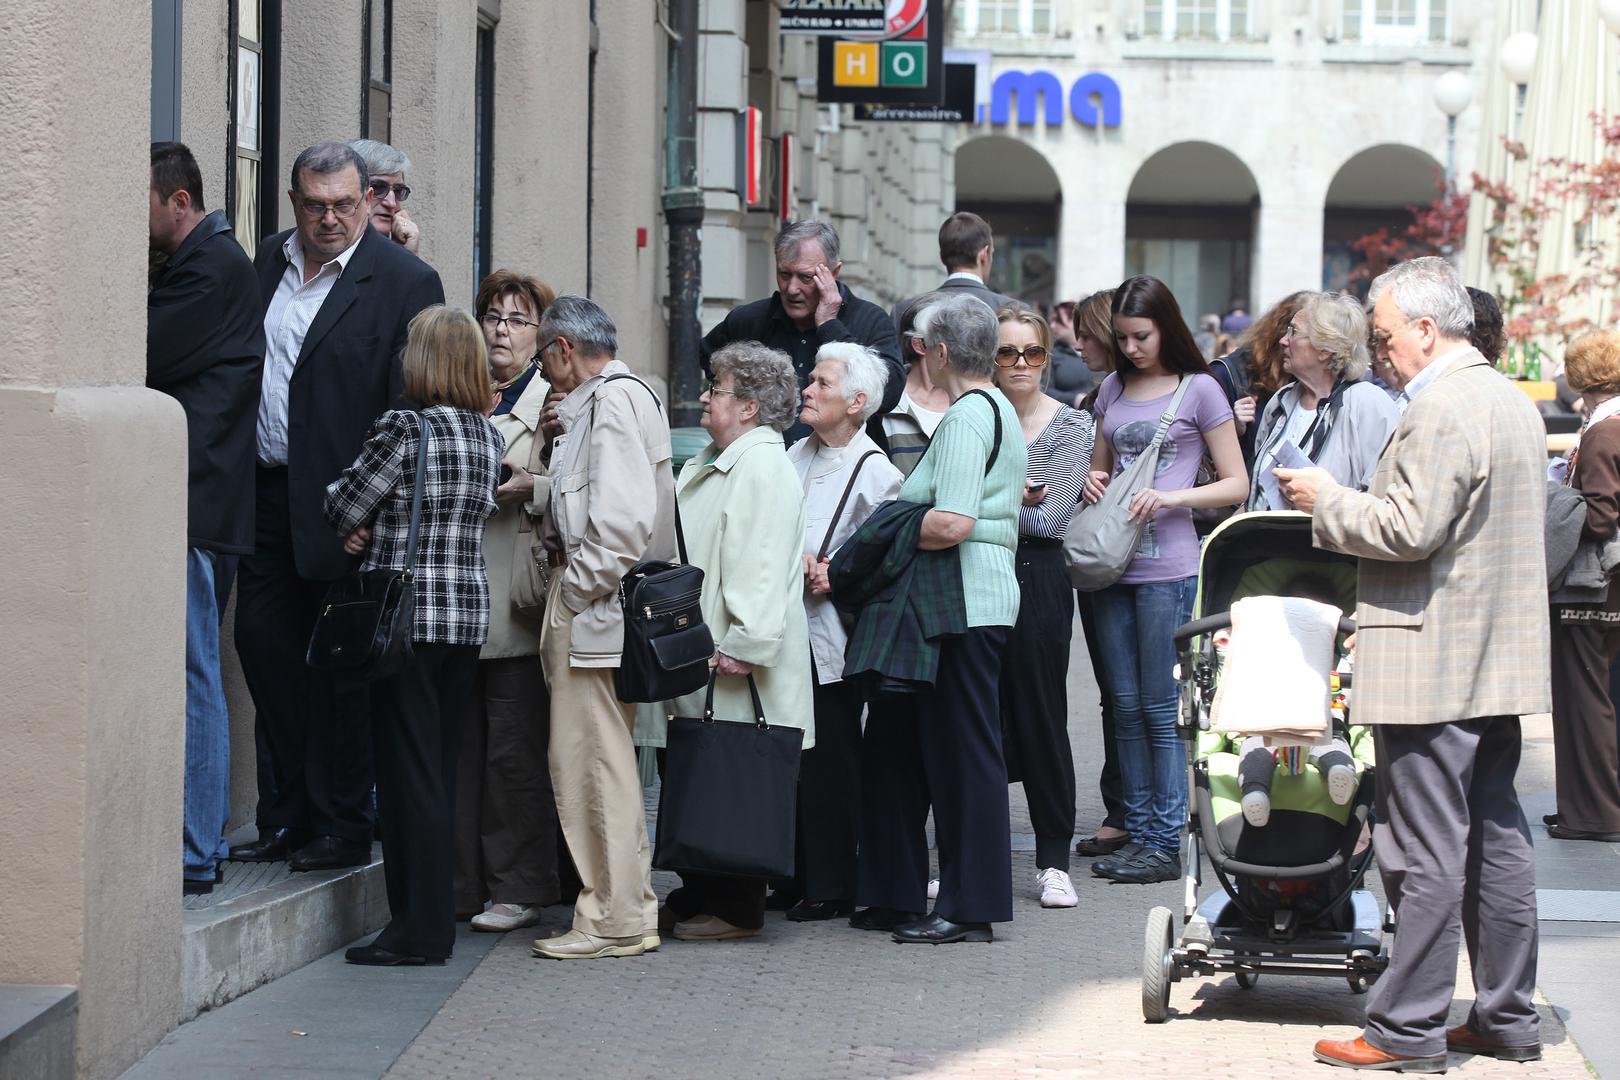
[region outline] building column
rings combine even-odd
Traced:
[[[1321,199],[1312,201],[1262,202],[1259,208],[1251,276],[1253,295],[1247,297],[1250,313],[1257,315],[1282,298],[1296,291],[1321,289],[1324,222],[1324,207]]]
[[[111,0],[41,0],[30,9],[27,33],[9,38],[0,76],[0,144],[11,150],[0,178],[0,324],[7,328],[8,346],[0,355],[0,554],[6,577],[0,593],[0,683],[6,694],[0,777],[0,982],[72,985],[80,990],[76,1054],[80,1077],[115,1077],[175,1025],[180,1007],[186,456],[184,414],[170,397],[143,388],[150,68],[144,47],[111,64],[85,41],[149,41],[150,7]],[[79,194],[91,189],[100,195],[93,213]],[[90,313],[91,341],[73,331]]]
[[[1125,277],[1126,207],[1123,200],[1087,199],[1074,189],[1082,185],[1074,185],[1065,191],[1060,213],[1058,252],[1058,301],[1075,300],[1100,289],[1116,287]]]

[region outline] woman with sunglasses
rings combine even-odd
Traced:
[[[1043,907],[1071,908],[1079,902],[1068,872],[1075,824],[1076,781],[1067,726],[1066,678],[1072,634],[1071,591],[1063,563],[1061,538],[1076,509],[1090,466],[1094,434],[1092,416],[1061,403],[1041,391],[1042,374],[1052,354],[1048,322],[1033,309],[1014,300],[997,311],[1001,337],[995,359],[994,382],[1017,411],[1028,453],[1028,468],[1019,515],[1015,570],[1020,592],[1019,612],[1002,654],[1000,698],[1008,781],[1022,782],[1036,841],[1036,884]]]

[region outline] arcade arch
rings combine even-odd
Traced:
[[[1349,157],[1338,169],[1328,187],[1324,203],[1323,248],[1323,288],[1338,290],[1351,285],[1351,274],[1366,261],[1351,249],[1351,243],[1382,228],[1396,235],[1412,223],[1409,208],[1430,203],[1438,197],[1444,186],[1443,169],[1436,159],[1421,149],[1401,144],[1380,144],[1365,149]]]

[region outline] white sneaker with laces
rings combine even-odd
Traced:
[[[928,900],[937,900],[940,888],[940,880],[936,878],[929,880],[927,887],[926,893]]]
[[[1351,767],[1341,764],[1335,764],[1327,771],[1327,781],[1330,800],[1337,805],[1347,805],[1354,795],[1356,787],[1356,775]]]
[[[1256,828],[1265,827],[1269,821],[1271,806],[1268,792],[1261,790],[1245,793],[1241,799],[1241,809],[1247,823]]]
[[[472,918],[471,925],[474,930],[489,932],[505,932],[534,925],[540,921],[542,910],[541,906],[527,906],[499,903],[493,905],[486,911]]]
[[[1078,897],[1069,874],[1057,868],[1047,868],[1039,871],[1035,881],[1040,891],[1040,904],[1046,908],[1075,908],[1078,904]]]

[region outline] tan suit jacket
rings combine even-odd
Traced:
[[[1500,715],[1520,715],[1550,710],[1550,652],[1545,565],[1545,429],[1530,400],[1473,351],[1455,361],[1413,399],[1378,462],[1368,493],[1332,486],[1320,494],[1313,515],[1313,540],[1318,547],[1359,556],[1358,630],[1352,710],[1358,724],[1431,724]]]

